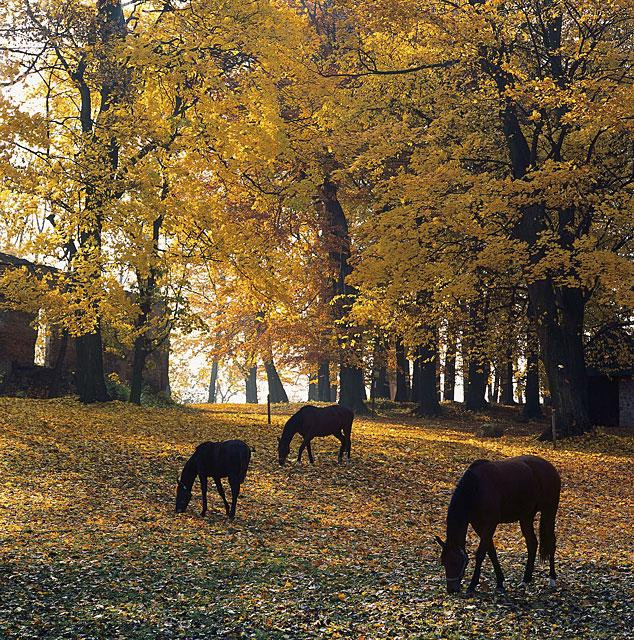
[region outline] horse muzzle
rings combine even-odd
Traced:
[[[447,582],[446,589],[447,587],[447,593],[451,595],[455,594],[460,593],[461,589],[461,585],[460,582],[456,582],[452,581],[451,582]]]

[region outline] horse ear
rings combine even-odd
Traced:
[[[446,545],[438,535],[434,536],[434,540],[444,549]]]

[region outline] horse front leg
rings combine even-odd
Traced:
[[[314,460],[312,452],[311,443],[310,439],[307,443],[306,447],[310,463],[314,465]]]
[[[230,512],[230,509],[221,480],[220,478],[213,478],[218,492],[222,499],[228,516]]]
[[[208,506],[207,500],[208,478],[204,475],[199,475],[200,480],[202,499],[202,508],[201,517],[204,517],[206,514]]]
[[[505,592],[504,583],[504,575],[502,571],[494,544],[491,541],[491,546],[488,552],[489,557],[493,565],[496,577],[496,590],[500,592]]]
[[[473,594],[479,582],[481,573],[481,568],[483,561],[489,550],[493,545],[493,536],[494,530],[483,530],[475,557],[475,565],[474,572],[467,591],[468,594]]]
[[[309,444],[310,440],[306,437],[304,437],[304,439],[299,448],[298,454],[297,463],[301,463],[301,457],[304,450]],[[309,459],[310,457],[310,452],[309,454]]]

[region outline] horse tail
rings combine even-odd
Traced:
[[[554,507],[550,506],[541,511],[539,527],[539,556],[541,561],[545,561],[550,557],[554,556],[556,546],[555,527],[555,519],[557,511],[556,504]]]
[[[240,470],[239,483],[242,484],[246,477],[251,457],[251,448],[247,447],[245,454],[243,458],[241,458],[241,466]]]

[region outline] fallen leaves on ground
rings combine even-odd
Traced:
[[[277,412],[270,427],[261,408],[207,405],[195,408],[147,409],[116,403],[86,408],[69,399],[46,401],[1,398],[0,403],[0,638],[190,638],[290,638],[446,638],[629,638],[633,627],[632,488],[634,437],[604,433],[551,448],[526,434],[492,440],[478,437],[474,416],[456,413],[442,419],[418,421],[405,417],[354,420],[351,464],[336,465],[337,439],[319,439],[313,445],[317,465],[277,466],[276,441],[286,416]],[[485,561],[480,593],[473,599],[447,596],[433,535],[442,532],[447,505],[456,481],[471,460],[516,455],[533,452],[554,462],[564,479],[558,524],[558,588],[550,590],[545,567],[538,567],[535,582],[525,590],[518,588],[526,552],[518,525],[502,525],[495,537],[509,593],[495,596],[491,566]],[[226,520],[219,496],[210,487],[210,514],[201,520],[198,485],[186,515],[173,514],[176,479],[185,461],[200,441],[240,438],[256,448],[233,523]]]

